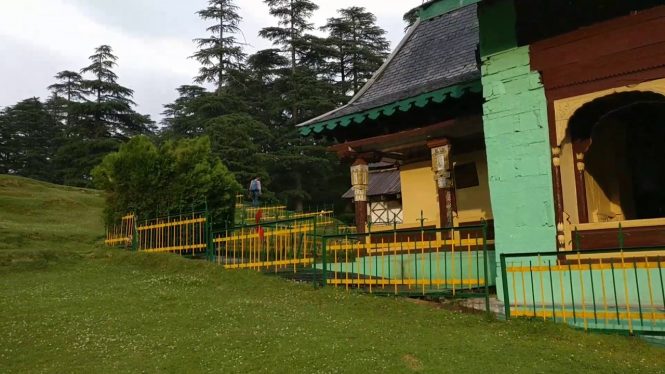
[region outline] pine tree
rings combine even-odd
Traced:
[[[87,95],[92,96],[92,100],[87,100],[79,106],[81,116],[79,126],[80,135],[89,138],[117,137],[123,139],[130,137],[134,135],[151,133],[154,125],[148,116],[136,113],[132,108],[135,104],[132,99],[134,91],[117,83],[118,77],[113,70],[116,65],[117,57],[113,54],[111,46],[103,45],[96,49],[94,54],[89,57],[91,64],[81,70],[81,74],[91,74],[93,79],[85,79],[81,81],[81,87]]]
[[[0,173],[7,174],[14,174],[47,181],[55,181],[51,162],[56,149],[60,129],[57,122],[47,110],[44,104],[37,98],[30,98],[4,109],[0,114]]]
[[[247,60],[247,78],[242,86],[232,89],[243,95],[249,107],[249,112],[262,123],[271,126],[281,125],[289,121],[285,115],[285,108],[287,104],[282,93],[287,93],[290,88],[284,78],[290,76],[289,62],[288,58],[284,57],[279,49],[265,49],[250,56]]]
[[[231,77],[230,71],[240,69],[245,56],[235,36],[240,31],[239,24],[242,19],[238,14],[238,9],[233,0],[209,0],[207,8],[197,13],[203,20],[215,21],[213,25],[206,29],[212,34],[206,38],[200,38],[195,41],[199,49],[193,56],[202,66],[195,81],[200,84],[207,82],[215,83],[219,93]]]
[[[164,105],[165,109],[162,114],[164,118],[162,121],[163,129],[162,133],[168,138],[173,139],[192,137],[200,135],[202,131],[196,103],[198,99],[209,93],[203,87],[192,85],[183,85],[177,89],[179,96],[173,103]]]
[[[67,70],[57,73],[55,77],[58,81],[58,83],[52,84],[48,88],[54,95],[66,99],[67,102],[83,101],[84,97],[81,85],[82,77],[79,73]]]
[[[113,70],[116,66],[117,59],[110,46],[102,45],[96,49],[94,54],[89,57],[91,64],[82,69],[80,75],[69,71],[56,74],[57,83],[50,86],[53,94],[47,103],[49,110],[55,113],[59,122],[66,125],[65,138],[63,143],[58,149],[53,159],[53,167],[59,183],[88,187],[92,186],[91,170],[109,153],[117,150],[121,143],[131,137],[140,134],[152,134],[155,125],[148,116],[142,115],[134,111],[133,91],[119,84],[118,77]]]
[[[334,46],[334,64],[341,82],[342,89],[350,89],[354,94],[358,92],[364,83],[371,78],[375,71],[379,69],[388,55],[390,45],[385,36],[387,32],[377,25],[375,16],[362,7],[352,7],[339,10],[340,17],[330,18],[323,28],[330,33],[330,44]]]
[[[82,85],[82,76],[76,72],[66,70],[57,73],[55,77],[58,82],[51,85],[47,88],[51,91],[51,95],[46,103],[47,108],[57,120],[64,125],[65,135],[72,135],[71,122],[76,120],[72,117],[76,104],[85,100]]]
[[[309,0],[263,0],[270,7],[270,14],[278,19],[278,26],[265,28],[260,31],[259,35],[273,42],[274,44],[282,47],[284,52],[289,55],[291,72],[290,83],[293,96],[298,90],[296,77],[298,72],[299,58],[305,45],[304,38],[307,31],[313,30],[313,25],[308,21],[314,11],[318,9],[318,5]],[[293,97],[291,99],[291,120],[293,124],[298,123],[299,119],[299,112],[298,97]]]

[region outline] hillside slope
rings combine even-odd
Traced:
[[[60,186],[19,177],[4,175],[0,175],[0,255],[15,254],[16,250],[24,254],[37,251],[74,251],[89,250],[103,238],[104,232],[102,220],[103,198],[100,191]]]
[[[378,298],[331,288],[315,290],[310,284],[298,284],[248,271],[225,271],[210,263],[188,260],[171,255],[150,255],[100,248],[102,197],[95,191],[60,187],[19,178],[0,176],[0,260],[10,258],[0,263],[0,373],[46,372],[50,373],[173,372],[254,373],[397,373],[536,372],[665,373],[665,357],[662,350],[635,339],[584,333],[537,320],[500,322],[479,316],[457,313],[399,298]]]

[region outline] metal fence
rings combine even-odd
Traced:
[[[206,212],[195,212],[162,217],[144,221],[139,223],[137,215],[131,214],[123,217],[120,223],[108,227],[105,242],[106,246],[122,246],[138,251],[155,253],[164,252],[193,255],[207,250],[209,226]]]
[[[487,225],[437,229],[427,228],[371,232],[360,234],[350,234],[330,235],[322,237],[322,248],[321,263],[316,265],[322,270],[322,277],[324,284],[347,289],[358,289],[373,293],[379,293],[399,295],[443,295],[455,297],[485,297],[488,311],[490,287],[494,284],[496,266],[491,242],[487,238]]]
[[[230,270],[247,269],[276,274],[322,286],[342,287],[366,292],[412,296],[484,297],[489,304],[490,287],[494,286],[496,266],[492,241],[487,239],[487,225],[438,229],[425,227],[401,230],[377,231],[359,234],[333,218],[331,212],[321,212],[298,214],[293,218],[260,222],[256,224],[235,226],[214,230],[206,211],[157,218],[139,223],[136,216],[130,214],[122,223],[122,229],[110,229],[114,234],[107,234],[107,244],[122,243],[136,251],[155,253],[176,253],[182,255],[205,255],[206,259]]]
[[[109,226],[106,229],[105,244],[108,246],[121,246],[128,247],[132,245],[133,238],[135,230],[136,218],[134,214],[129,214],[121,218],[121,220],[118,224]]]
[[[325,216],[312,215],[307,217],[267,222],[230,228],[223,231],[213,232],[212,260],[228,269],[252,269],[262,271],[291,271],[295,273],[312,265],[317,254],[318,228],[323,228],[332,222]]]
[[[193,212],[193,213],[174,215],[145,221],[136,227],[137,239],[134,249],[142,252],[161,253],[195,254],[207,251],[208,235],[208,221],[206,212]]]
[[[641,334],[665,334],[665,291],[663,277],[665,262],[665,250],[661,248],[633,248],[623,249],[507,254],[500,254],[502,277],[502,292],[506,317],[529,317],[566,323],[585,330],[595,330]]]

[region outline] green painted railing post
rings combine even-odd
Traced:
[[[575,227],[574,236],[574,242],[575,250],[581,250],[580,239],[580,235],[577,227]]]
[[[504,311],[506,320],[510,320],[510,300],[508,292],[507,270],[505,254],[500,254],[500,259],[502,278],[503,293],[504,303]]]
[[[619,223],[619,228],[618,226],[619,231],[618,234],[619,246],[622,251],[624,248],[624,237],[623,228],[621,223]]]
[[[635,277],[638,305],[640,323],[643,328],[644,324],[644,321],[643,314],[641,297],[640,293],[639,280],[638,274],[637,263],[633,261],[633,269]],[[629,302],[627,299],[627,303]]]
[[[205,211],[204,216],[205,220],[204,227],[204,236],[203,240],[205,240],[206,248],[206,259],[210,262],[214,262],[213,254],[212,227],[212,223],[211,216],[208,209],[207,198],[204,201],[204,209]]]
[[[315,215],[312,220],[313,220],[313,227],[312,242],[313,254],[312,252],[313,260],[312,264],[313,276],[313,284],[315,288],[317,288],[316,275],[316,262],[317,248],[316,244],[317,238],[317,225],[318,217]],[[307,251],[306,247],[304,250]],[[324,278],[322,274],[322,279]]]
[[[322,238],[322,287],[326,287],[327,285],[327,248],[326,250],[327,244],[327,239],[324,235]]]
[[[138,215],[135,215],[133,222],[133,226],[132,245],[132,251],[137,253],[138,249],[139,240],[138,235],[138,225],[137,223],[138,219]]]
[[[214,262],[215,260],[214,246],[213,225],[212,219],[211,219],[209,214],[207,214],[206,223],[207,230],[207,234],[206,238],[207,244],[208,259],[210,262]]]
[[[487,230],[488,232],[487,222],[483,219],[483,228],[482,232],[483,236],[483,246],[484,268],[484,274],[485,282],[484,280],[485,296],[485,300],[486,312],[489,313],[491,312],[490,307],[489,283],[488,274],[489,276],[488,262],[487,239]]]

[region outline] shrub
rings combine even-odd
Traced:
[[[112,222],[128,212],[135,212],[143,219],[181,211],[185,212],[202,208],[206,203],[213,219],[218,222],[233,216],[233,212],[235,196],[241,189],[234,176],[221,161],[218,157],[212,156],[210,140],[206,137],[167,142],[158,148],[151,140],[144,136],[137,136],[121,147],[119,151],[106,156],[101,163],[92,171],[95,186],[107,192],[106,217],[107,222]]]

